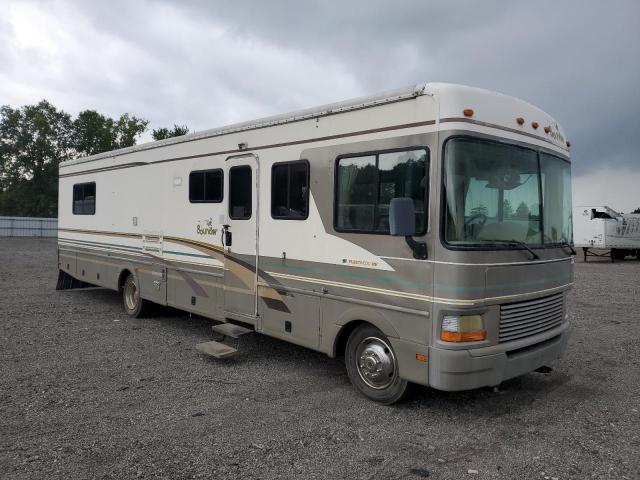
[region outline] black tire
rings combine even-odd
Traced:
[[[134,276],[131,273],[126,279],[123,285],[122,293],[123,295],[123,305],[126,313],[133,318],[141,318],[145,316],[148,310],[148,302],[141,298],[139,294],[140,290],[139,286]]]
[[[612,249],[612,254],[615,258],[615,260],[624,261],[628,251],[623,249]]]
[[[397,358],[387,337],[378,329],[370,325],[361,325],[352,332],[348,339],[345,352],[345,361],[347,373],[355,389],[364,396],[376,402],[386,405],[391,405],[403,399],[409,390],[409,382],[400,378],[398,374]]]

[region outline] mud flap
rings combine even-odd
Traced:
[[[93,285],[77,279],[73,277],[64,271],[59,269],[59,274],[56,286],[56,290],[63,290],[84,288],[93,287]]]

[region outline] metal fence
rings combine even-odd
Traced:
[[[56,237],[57,233],[58,223],[57,218],[12,217],[4,217],[0,216],[0,237]]]

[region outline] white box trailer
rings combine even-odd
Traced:
[[[618,259],[623,259],[627,255],[635,256],[640,260],[640,214],[622,214],[606,206],[576,206],[573,211],[575,247],[582,247],[585,261],[588,256],[610,257],[612,262]],[[609,252],[601,253],[595,252],[591,249],[600,249],[609,250]]]

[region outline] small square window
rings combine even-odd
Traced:
[[[90,183],[73,184],[73,200],[72,211],[74,215],[94,215],[96,206],[96,182],[88,182]]]
[[[274,219],[303,220],[308,218],[309,190],[309,165],[307,161],[295,161],[274,164],[272,168],[272,195],[271,212]]]
[[[194,171],[189,174],[189,201],[192,203],[218,203],[222,202],[223,196],[223,172],[219,169],[212,170]]]

